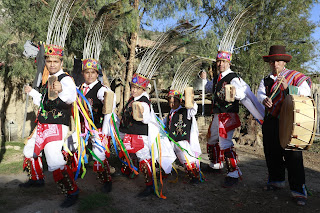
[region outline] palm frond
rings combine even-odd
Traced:
[[[158,37],[153,46],[147,50],[145,54],[144,54],[136,72],[150,79],[151,79],[154,74],[163,63],[165,61],[178,50],[190,43],[190,39],[186,39],[188,35],[190,35],[199,29],[199,26],[194,26],[188,22],[184,22],[177,25],[176,27],[172,28]]]
[[[173,80],[170,89],[179,91],[182,95],[184,91],[184,90],[187,86],[189,83],[198,72],[199,70],[199,68],[204,60],[203,58],[196,56],[191,56],[186,59],[181,63],[176,72]]]
[[[115,25],[114,21],[115,22],[121,13],[120,11],[121,5],[121,1],[117,1],[113,3],[111,3],[102,7],[97,14],[97,15],[91,24],[87,32],[84,43],[83,56],[84,59],[92,58],[98,60],[99,62],[99,56],[102,48],[102,44],[105,39],[104,32],[106,24],[107,21],[109,26],[113,26]],[[110,28],[106,29],[110,31]]]
[[[233,53],[233,48],[240,32],[241,30],[248,21],[255,13],[258,6],[258,4],[254,4],[256,5],[251,5],[243,10],[232,20],[223,36],[223,37],[220,43],[218,51],[226,51],[232,53]]]
[[[55,5],[51,13],[48,28],[46,44],[53,44],[59,46],[64,47],[66,37],[72,22],[69,15],[72,7],[75,1],[76,0],[57,0]]]

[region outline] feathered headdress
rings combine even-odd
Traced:
[[[251,18],[254,13],[254,9],[256,8],[257,4],[255,5],[251,5],[243,10],[232,20],[225,33],[224,34],[219,46],[217,55],[216,60],[225,60],[229,62],[231,62],[232,58],[233,49],[236,41],[241,30],[241,29],[245,24],[248,20],[250,18]]]
[[[83,70],[91,68],[92,69],[99,70],[99,57],[102,46],[102,35],[103,27],[105,19],[105,15],[99,19],[98,20],[93,22],[90,27],[85,38],[83,54],[82,67]]]
[[[158,69],[163,62],[176,51],[187,44],[190,41],[183,38],[199,29],[197,28],[200,26],[194,26],[188,22],[184,22],[164,33],[156,40],[154,45],[144,54],[135,74],[133,75],[132,79],[131,84],[136,85],[141,88],[146,89],[152,77]]]
[[[197,72],[199,67],[202,63],[204,59],[201,58],[196,56],[191,56],[183,61],[178,68],[176,72],[170,88],[170,90],[168,94],[168,97],[173,97],[177,98],[181,101],[182,101],[182,97],[185,89],[192,78]]]
[[[46,44],[45,45],[45,56],[50,56],[62,58],[64,54],[64,48],[66,37],[72,22],[69,15],[71,9],[75,1],[76,0],[57,0],[55,5],[51,13],[51,15],[48,28]]]
[[[82,66],[82,70],[89,69],[89,68],[94,69],[98,71],[100,66],[99,61],[99,56],[102,48],[102,44],[104,40],[105,37],[103,37],[103,31],[106,19],[108,19],[108,22],[113,22],[115,14],[119,14],[119,7],[121,6],[121,2],[117,0],[117,2],[106,5],[101,8],[98,13],[95,19],[90,26],[86,35],[84,43],[83,55]],[[116,11],[116,13],[111,13],[112,11]]]

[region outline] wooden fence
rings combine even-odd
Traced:
[[[320,132],[320,127],[319,129],[320,121],[320,84],[313,84],[312,87],[312,96],[315,102],[315,104],[317,112],[317,119],[316,117],[317,123],[317,128],[316,133],[319,134]]]

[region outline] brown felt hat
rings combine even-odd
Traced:
[[[263,58],[265,62],[280,61],[291,62],[289,61],[293,58],[291,57],[293,56],[286,54],[285,46],[279,45],[274,45],[270,47],[269,55],[265,56],[263,56]]]

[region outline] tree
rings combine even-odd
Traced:
[[[118,110],[121,111],[122,108],[125,101],[129,99],[130,92],[130,88],[129,83],[130,82],[137,63],[136,58],[136,45],[138,37],[138,33],[140,33],[143,25],[149,23],[142,23],[142,18],[146,15],[152,18],[161,18],[161,19],[172,16],[176,11],[183,10],[190,6],[196,9],[199,8],[199,1],[194,0],[174,1],[167,1],[155,0],[151,1],[135,0],[130,1],[123,1],[123,8],[129,9],[131,11],[130,15],[124,20],[119,25],[118,29],[113,30],[113,33],[108,35],[108,47],[109,53],[115,52],[118,58],[118,63],[115,63],[114,59],[114,55],[109,55],[109,63],[118,64],[117,66],[119,69],[118,74],[123,81],[124,87],[124,95],[121,99],[120,105]]]
[[[142,30],[146,26],[152,24],[152,20],[159,19],[164,20],[170,17],[175,17],[180,11],[187,20],[193,17],[199,22],[200,18],[205,18],[203,22],[203,32],[199,32],[195,42],[187,48],[187,52],[210,58],[215,58],[219,41],[229,23],[236,14],[251,3],[258,3],[260,7],[253,19],[243,28],[237,40],[236,47],[245,46],[234,51],[233,59],[234,69],[251,85],[257,84],[261,78],[269,72],[268,66],[262,61],[261,56],[267,54],[271,44],[285,44],[289,53],[294,57],[288,66],[293,69],[306,72],[308,68],[305,63],[315,58],[314,53],[316,41],[312,41],[310,35],[316,26],[308,20],[310,8],[318,0],[297,1],[299,0],[287,1],[269,0],[265,1],[231,0],[192,0],[168,1],[154,0],[150,1],[140,0],[122,0],[120,10],[125,16],[119,17],[116,23],[107,21],[105,26],[107,36],[101,53],[100,60],[104,68],[105,73],[113,77],[117,76],[121,78],[125,86],[119,111],[129,96],[130,91],[129,82],[138,63],[136,49],[138,36],[149,36]],[[35,72],[34,63],[30,60],[23,58],[22,51],[24,42],[28,39],[35,41],[45,41],[50,13],[54,4],[54,0],[24,0],[18,1],[2,0],[2,5],[5,10],[4,23],[1,24],[1,29],[0,41],[4,50],[0,53],[0,60],[6,64],[7,68],[1,70],[2,75],[5,71],[12,75],[19,75],[26,79],[31,79]],[[88,27],[99,9],[104,5],[115,1],[97,0],[84,2],[76,1],[73,13],[79,9],[70,30],[65,47],[69,59],[65,60],[65,65],[72,70],[72,57],[82,58],[83,43]],[[187,55],[176,56],[161,68],[159,77],[172,76],[178,65]],[[7,56],[12,57],[12,63],[6,63]],[[148,16],[147,21],[142,22],[142,18]],[[16,43],[14,48],[9,44]]]
[[[315,58],[314,54],[317,41],[311,40],[311,34],[314,30],[316,26],[308,20],[310,13],[310,9],[314,3],[319,2],[314,0],[302,1],[297,0],[289,1],[283,1],[269,0],[265,1],[229,0],[221,0],[215,5],[203,4],[207,6],[206,12],[213,11],[217,12],[216,16],[211,16],[212,29],[221,37],[231,19],[243,9],[251,4],[258,4],[259,8],[253,18],[243,28],[234,47],[243,47],[235,50],[233,56],[234,70],[238,72],[250,86],[257,85],[264,75],[270,72],[268,65],[264,63],[261,56],[268,54],[270,46],[276,44],[286,45],[288,53],[293,56],[293,60],[287,65],[289,68],[298,70],[307,73],[309,68],[305,64]]]

